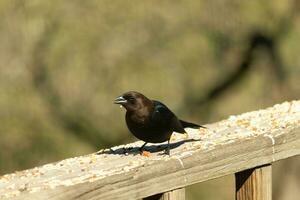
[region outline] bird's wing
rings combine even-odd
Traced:
[[[182,126],[175,114],[165,105],[163,103],[154,100],[154,111],[152,115],[152,119],[156,122],[160,123],[165,126],[169,128],[169,129],[179,133],[185,133],[185,131]]]
[[[154,105],[154,109],[152,115],[152,119],[157,122],[160,122],[164,124],[168,124],[171,120],[174,114],[169,110],[167,106],[166,106],[162,103],[158,101],[153,100]]]

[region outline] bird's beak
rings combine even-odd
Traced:
[[[120,105],[127,103],[127,102],[126,98],[125,100],[123,96],[120,96],[118,97],[114,100],[115,105],[116,104],[122,104]]]

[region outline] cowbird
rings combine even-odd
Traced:
[[[181,133],[183,134],[187,132],[183,129],[187,127],[194,128],[206,128],[200,125],[184,121],[177,118],[176,116],[167,106],[160,102],[155,100],[151,100],[142,94],[138,92],[133,91],[129,91],[120,96],[115,99],[114,103],[122,105],[126,110],[126,117],[125,117],[127,126],[131,133],[137,138],[145,142],[140,148],[141,153],[147,143],[159,143],[167,141],[169,142],[165,151],[166,154],[170,155],[170,138],[173,132]]]

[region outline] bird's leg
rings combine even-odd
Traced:
[[[146,147],[147,142],[145,142],[139,149],[140,152],[143,152],[145,145]]]
[[[165,150],[165,154],[169,155],[170,157],[170,138],[168,141],[167,148]]]

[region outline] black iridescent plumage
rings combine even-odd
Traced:
[[[171,136],[173,132],[186,133],[184,129],[185,127],[195,128],[206,127],[178,119],[174,113],[165,105],[158,101],[149,99],[142,94],[134,91],[130,91],[116,98],[114,103],[123,105],[127,111],[126,114],[126,123],[129,129],[134,136],[141,140],[145,141],[144,145],[139,149],[142,151],[144,147],[148,142],[153,143],[159,143],[163,142],[168,141],[168,147],[166,151],[169,155],[169,141]]]

